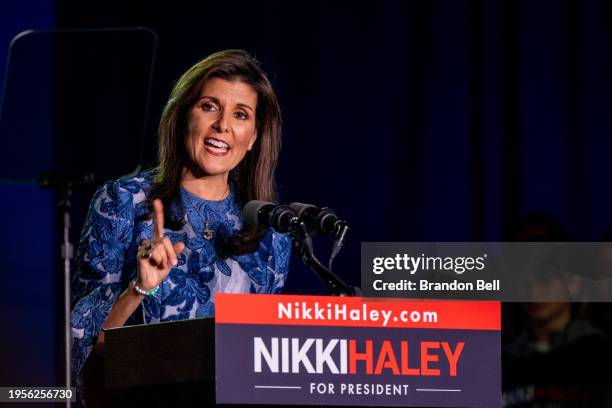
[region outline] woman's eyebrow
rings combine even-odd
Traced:
[[[209,99],[218,104],[220,104],[220,102],[218,98],[211,96],[203,95],[198,98],[198,101],[204,99]],[[240,107],[245,108],[253,112],[254,112],[254,109],[250,106],[248,104],[242,103],[238,103],[236,106]]]
[[[237,105],[238,107],[242,107],[250,110],[253,112],[254,112],[254,109],[248,105],[243,103],[238,103]]]
[[[204,99],[209,99],[216,103],[219,103],[219,99],[215,97],[211,96],[210,96],[203,95],[198,98],[198,101]]]

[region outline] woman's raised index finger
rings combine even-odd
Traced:
[[[154,239],[163,237],[164,233],[164,218],[163,205],[160,199],[155,199],[153,202],[154,227]]]

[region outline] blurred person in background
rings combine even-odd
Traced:
[[[610,360],[606,335],[588,320],[588,304],[565,302],[532,302],[517,304],[505,304],[503,318],[521,326],[510,328],[513,332],[505,337],[502,352],[502,407],[544,408],[561,407],[589,407],[600,406],[600,401],[608,386],[608,365]],[[566,242],[567,237],[562,226],[551,217],[544,215],[535,215],[523,219],[512,232],[511,238],[517,241]],[[550,282],[538,282],[538,290],[558,290],[559,282],[555,280]]]

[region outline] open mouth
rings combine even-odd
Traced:
[[[204,141],[205,148],[207,152],[213,155],[218,156],[222,156],[228,153],[230,146],[226,143],[218,139],[212,138],[206,138]]]

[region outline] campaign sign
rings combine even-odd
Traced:
[[[500,303],[472,301],[402,301],[338,297],[227,294],[216,294],[216,394],[217,404],[280,404],[451,407],[497,407],[501,405]]]

